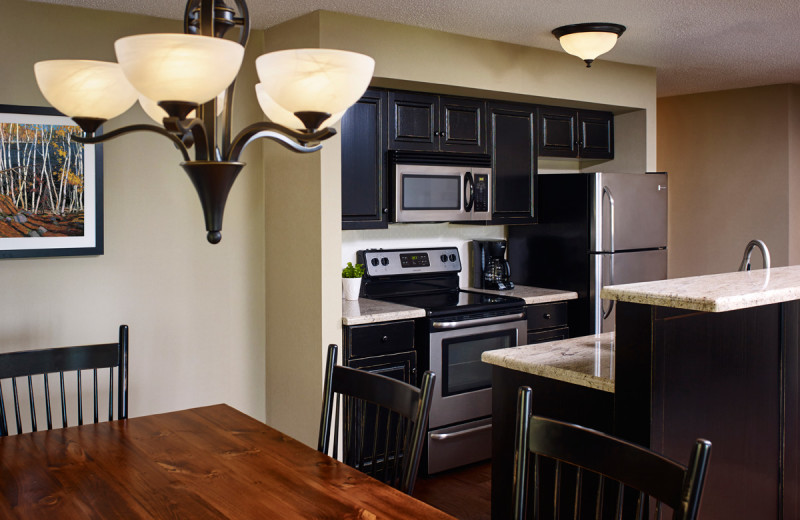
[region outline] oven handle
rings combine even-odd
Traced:
[[[470,320],[441,322],[436,321],[432,322],[431,326],[436,329],[443,329],[454,330],[473,327],[483,325],[509,322],[524,319],[526,316],[525,312],[510,315],[482,318]]]
[[[446,440],[455,438],[481,431],[493,428],[491,424],[487,424],[481,426],[453,433],[431,434],[431,439],[436,440]]]

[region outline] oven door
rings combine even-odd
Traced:
[[[527,323],[524,319],[525,313],[521,312],[512,315],[479,319],[474,322],[492,320],[491,324],[470,326],[470,321],[450,321],[446,318],[431,320],[429,367],[437,376],[428,427],[432,429],[479,418],[491,416],[491,366],[481,361],[481,354],[486,351],[518,346],[527,336]]]

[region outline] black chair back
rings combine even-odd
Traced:
[[[646,518],[652,505],[654,518],[662,518],[664,504],[673,510],[673,520],[692,520],[697,517],[712,444],[706,440],[698,439],[692,449],[688,468],[650,450],[600,432],[580,426],[531,415],[531,387],[520,387],[518,397],[514,476],[514,519],[519,520],[527,518],[528,494],[532,495],[532,518],[539,519],[543,506],[553,510],[553,518]],[[534,454],[531,468],[528,453]],[[533,482],[529,484],[529,473],[533,473]],[[548,490],[547,496],[541,496],[543,488]],[[553,481],[544,483],[545,475]]]
[[[61,427],[68,427],[67,398],[64,373],[77,372],[77,425],[84,424],[83,404],[82,370],[92,370],[93,384],[93,419],[96,424],[99,420],[98,369],[108,369],[108,420],[113,420],[114,368],[117,368],[117,418],[122,419],[127,418],[128,358],[128,325],[122,325],[119,329],[119,341],[115,343],[24,351],[0,354],[0,382],[10,378],[14,413],[17,435],[23,432],[21,411],[24,401],[21,402],[16,378],[26,378],[31,431],[37,431],[36,408],[36,395],[43,395],[44,400],[47,430],[53,429],[50,383],[49,374],[57,373],[60,392]],[[9,436],[8,419],[2,387],[0,383],[0,436]],[[43,385],[42,392],[38,394],[35,390],[40,374]]]
[[[435,375],[428,370],[423,374],[421,388],[378,374],[336,365],[337,345],[329,345],[324,385],[323,405],[318,442],[318,450],[338,459],[339,432],[339,418],[342,417],[342,461],[408,494],[412,493],[418,471],[422,447],[427,426]],[[332,427],[334,431],[332,449],[329,454]]]

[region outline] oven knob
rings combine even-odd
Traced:
[[[381,263],[383,266],[387,266],[389,263],[389,259],[387,257],[383,257],[381,260]]]
[[[446,262],[447,260],[447,256],[446,254],[442,254],[440,258],[442,262]]]
[[[379,260],[376,258],[372,258],[371,263],[373,266],[377,266],[379,264]]]
[[[456,255],[454,254],[450,254],[449,258],[451,262],[454,262],[456,259]]]

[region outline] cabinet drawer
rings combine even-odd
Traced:
[[[567,302],[554,303],[531,305],[527,307],[528,319],[528,329],[532,330],[550,328],[565,326],[567,323]]]
[[[550,329],[542,331],[532,331],[527,333],[527,340],[528,344],[533,344],[566,339],[569,337],[569,327],[558,327],[560,328]]]
[[[414,336],[414,322],[409,320],[375,325],[352,326],[347,328],[347,342],[349,346],[349,359],[397,352],[401,352],[413,350]]]

